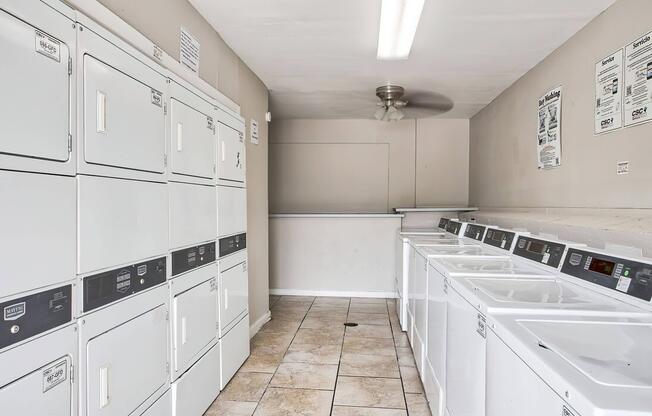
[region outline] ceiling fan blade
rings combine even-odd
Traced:
[[[449,98],[441,94],[430,92],[413,92],[406,99],[408,102],[408,108],[428,110],[439,112],[445,112],[451,110],[454,104]]]

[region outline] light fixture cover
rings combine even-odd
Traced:
[[[377,56],[378,60],[395,60],[408,59],[424,5],[425,0],[382,0]]]

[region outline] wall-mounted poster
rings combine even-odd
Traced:
[[[652,120],[652,31],[625,47],[625,126],[628,126]]]
[[[539,99],[538,106],[538,132],[537,136],[538,142],[537,148],[538,166],[539,169],[550,169],[560,166],[561,162],[561,101],[562,89],[561,86],[546,93]]]
[[[595,113],[595,134],[605,133],[622,127],[622,104],[623,70],[623,49],[620,50],[596,63],[595,68],[595,86],[596,90]]]

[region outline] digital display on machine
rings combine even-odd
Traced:
[[[589,266],[589,270],[609,276],[612,276],[615,268],[615,263],[610,261],[594,258],[591,262]]]
[[[493,231],[493,232],[490,238],[495,241],[501,241],[505,238],[506,234],[504,232],[500,231]]]
[[[545,253],[547,248],[547,244],[537,241],[529,241],[526,250],[533,253],[538,254],[543,254]]]

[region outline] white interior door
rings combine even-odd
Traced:
[[[230,325],[234,320],[248,309],[248,283],[247,262],[246,260],[230,267],[224,270],[220,269],[220,327],[222,330]]]
[[[219,144],[218,153],[219,160],[218,165],[218,177],[221,179],[238,182],[245,182],[245,153],[244,134],[232,128],[221,123],[218,123],[218,140]]]
[[[212,342],[216,337],[216,319],[218,315],[216,297],[217,282],[215,278],[200,284],[174,297],[172,306],[174,335],[174,368],[175,372],[181,371],[193,364],[201,350]]]
[[[245,232],[247,228],[247,222],[246,189],[242,188],[225,186],[217,186],[218,234],[220,237]]]
[[[63,162],[69,160],[70,106],[70,86],[69,63],[70,51],[68,45],[48,32],[48,27],[34,27],[0,10],[0,47],[3,63],[0,67],[0,87],[3,97],[0,101],[0,123],[2,130],[0,137],[0,153],[8,154],[30,158],[37,158]],[[51,9],[50,23],[56,29],[65,24],[72,31],[72,23]]]
[[[170,156],[171,160],[171,169],[173,173],[195,177],[209,179],[215,178],[215,123],[212,117],[172,97],[170,106],[171,140]]]
[[[86,379],[87,383],[87,415],[122,416],[130,414],[156,391],[167,383],[167,326],[165,306],[162,305],[129,321],[111,329],[88,342],[84,347],[87,351]]]

